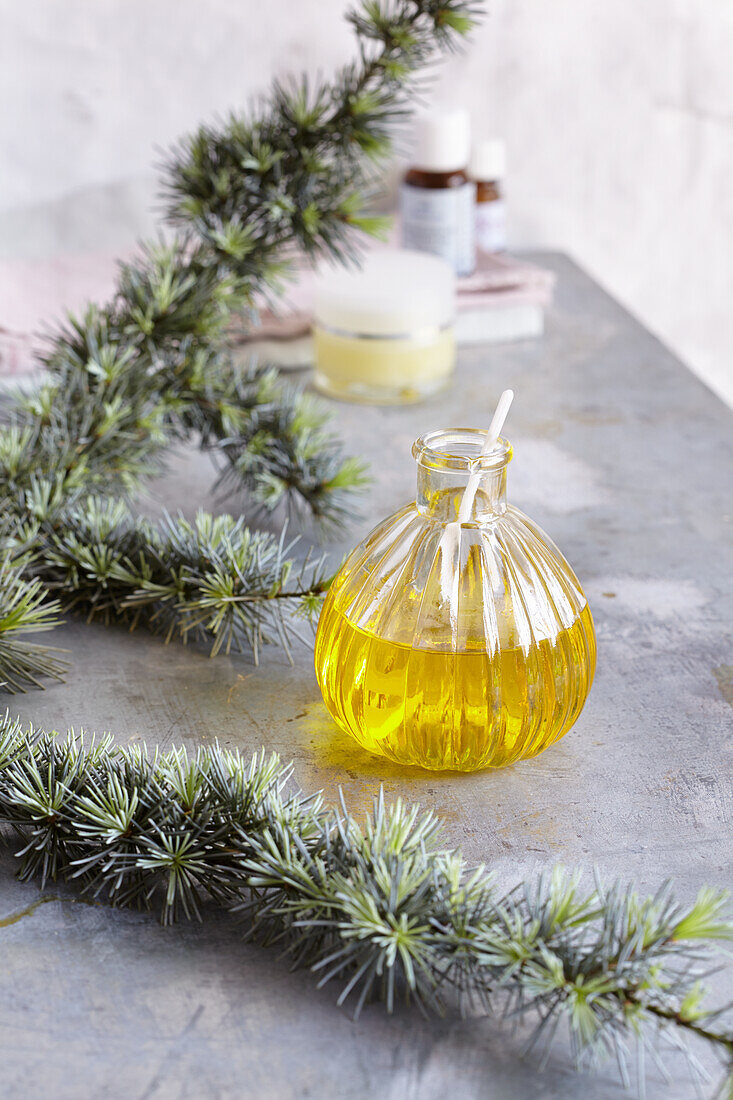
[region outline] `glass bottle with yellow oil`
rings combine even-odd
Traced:
[[[403,764],[464,771],[500,767],[537,754],[562,737],[578,718],[592,684],[596,654],[594,627],[587,601],[574,572],[548,537],[523,513],[506,503],[506,476],[512,448],[502,437],[486,452],[487,432],[469,428],[435,431],[419,438],[412,449],[418,468],[417,499],[378,525],[349,557],[332,584],[318,625],[314,664],[325,704],[338,725],[368,750]]]

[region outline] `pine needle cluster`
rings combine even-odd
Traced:
[[[37,391],[15,403],[0,429],[0,491],[7,584],[0,594],[0,681],[13,690],[59,672],[60,664],[46,651],[16,639],[21,627],[54,625],[56,603],[39,619],[37,581],[48,581],[61,604],[112,614],[132,612],[171,636],[206,638],[213,650],[244,642],[257,651],[263,641],[287,638],[281,626],[285,604],[314,607],[323,591],[322,577],[307,566],[297,571],[282,556],[282,545],[229,518],[227,552],[221,552],[221,526],[213,538],[215,565],[196,579],[186,563],[176,578],[161,562],[161,554],[194,538],[179,518],[167,519],[165,535],[123,513],[140,486],[163,466],[166,450],[177,441],[193,438],[219,458],[221,483],[231,490],[245,490],[254,512],[286,505],[322,524],[340,524],[365,476],[360,462],[344,456],[322,409],[267,368],[241,366],[233,352],[232,331],[248,327],[261,304],[278,294],[294,262],[325,257],[344,263],[358,256],[359,234],[381,228],[366,209],[378,166],[389,152],[393,128],[406,114],[416,75],[441,53],[456,46],[472,25],[474,9],[468,0],[369,0],[350,14],[359,56],[329,83],[276,85],[268,99],[253,111],[198,130],[174,148],[163,170],[169,236],[143,246],[134,260],[121,265],[113,300],[70,319],[51,337],[44,359],[48,376]],[[216,528],[204,517],[196,524],[197,539]]]
[[[274,755],[257,754],[248,760],[219,746],[200,748],[192,758],[183,748],[151,755],[144,746],[118,748],[108,737],[94,742],[72,732],[64,739],[22,728],[7,715],[0,722],[0,816],[19,836],[22,879],[74,880],[85,893],[115,905],[156,910],[165,925],[183,916],[201,918],[206,900],[242,915],[243,935],[283,948],[295,965],[310,967],[320,984],[337,983],[339,1003],[350,1002],[357,1016],[365,1003],[378,998],[391,1011],[400,997],[416,1001],[424,1011],[447,1012],[466,1004],[493,1015],[534,1019],[533,1044],[549,1045],[559,1025],[568,1027],[579,1063],[615,1054],[625,1083],[632,1048],[651,1057],[665,1076],[664,1045],[686,1050],[693,1073],[702,1072],[687,1038],[710,1043],[731,1069],[733,1035],[719,1012],[706,1008],[703,978],[710,971],[712,942],[733,937],[724,893],[704,887],[691,905],[676,902],[668,883],[649,898],[619,884],[583,889],[579,876],[557,869],[506,892],[484,867],[470,868],[459,853],[441,848],[439,819],[399,800],[388,807],[380,796],[364,824],[292,789],[289,769]]]
[[[64,592],[68,606],[85,611],[89,620],[123,621],[133,628],[141,621],[168,641],[174,636],[211,642],[211,653],[250,650],[257,660],[262,645],[278,639],[287,653],[298,619],[314,619],[320,608],[320,599],[329,585],[320,560],[303,562],[295,573],[284,529],[280,537],[248,528],[243,520],[226,515],[214,517],[200,510],[193,522],[167,515],[160,524],[133,517],[123,502],[92,497],[65,511],[62,526],[40,525],[39,536],[44,540],[44,553],[37,572],[49,591]]]

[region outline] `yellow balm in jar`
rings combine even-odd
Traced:
[[[315,383],[319,389],[336,398],[380,404],[413,403],[445,387],[455,363],[453,324],[455,309],[455,277],[447,262],[420,252],[384,249],[366,257],[362,267],[356,271],[330,270],[319,278],[316,289],[314,327]]]

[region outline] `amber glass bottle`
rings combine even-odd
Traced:
[[[400,197],[402,228],[402,243],[405,248],[433,253],[445,259],[459,275],[473,272],[475,264],[474,222],[476,190],[467,169],[470,140],[469,120],[466,112],[457,110],[425,116],[417,120],[415,146],[412,163],[403,181]]]
[[[504,251],[507,245],[506,209],[502,187],[502,182],[505,172],[506,159],[504,142],[496,139],[480,141],[474,146],[470,163],[470,175],[476,186],[475,231],[477,249],[483,252],[492,253]]]

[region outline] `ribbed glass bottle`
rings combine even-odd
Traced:
[[[566,733],[581,712],[593,679],[596,652],[594,628],[587,600],[573,571],[549,538],[519,510],[506,504],[506,470],[512,447],[502,438],[488,455],[479,458],[486,433],[468,428],[431,432],[412,447],[418,466],[418,499],[379,524],[348,558],[331,587],[320,618],[315,647],[316,673],[325,704],[338,724],[368,750],[399,762],[434,769],[472,770],[503,766],[540,752]],[[481,473],[469,522],[456,522],[461,499],[471,472]]]

